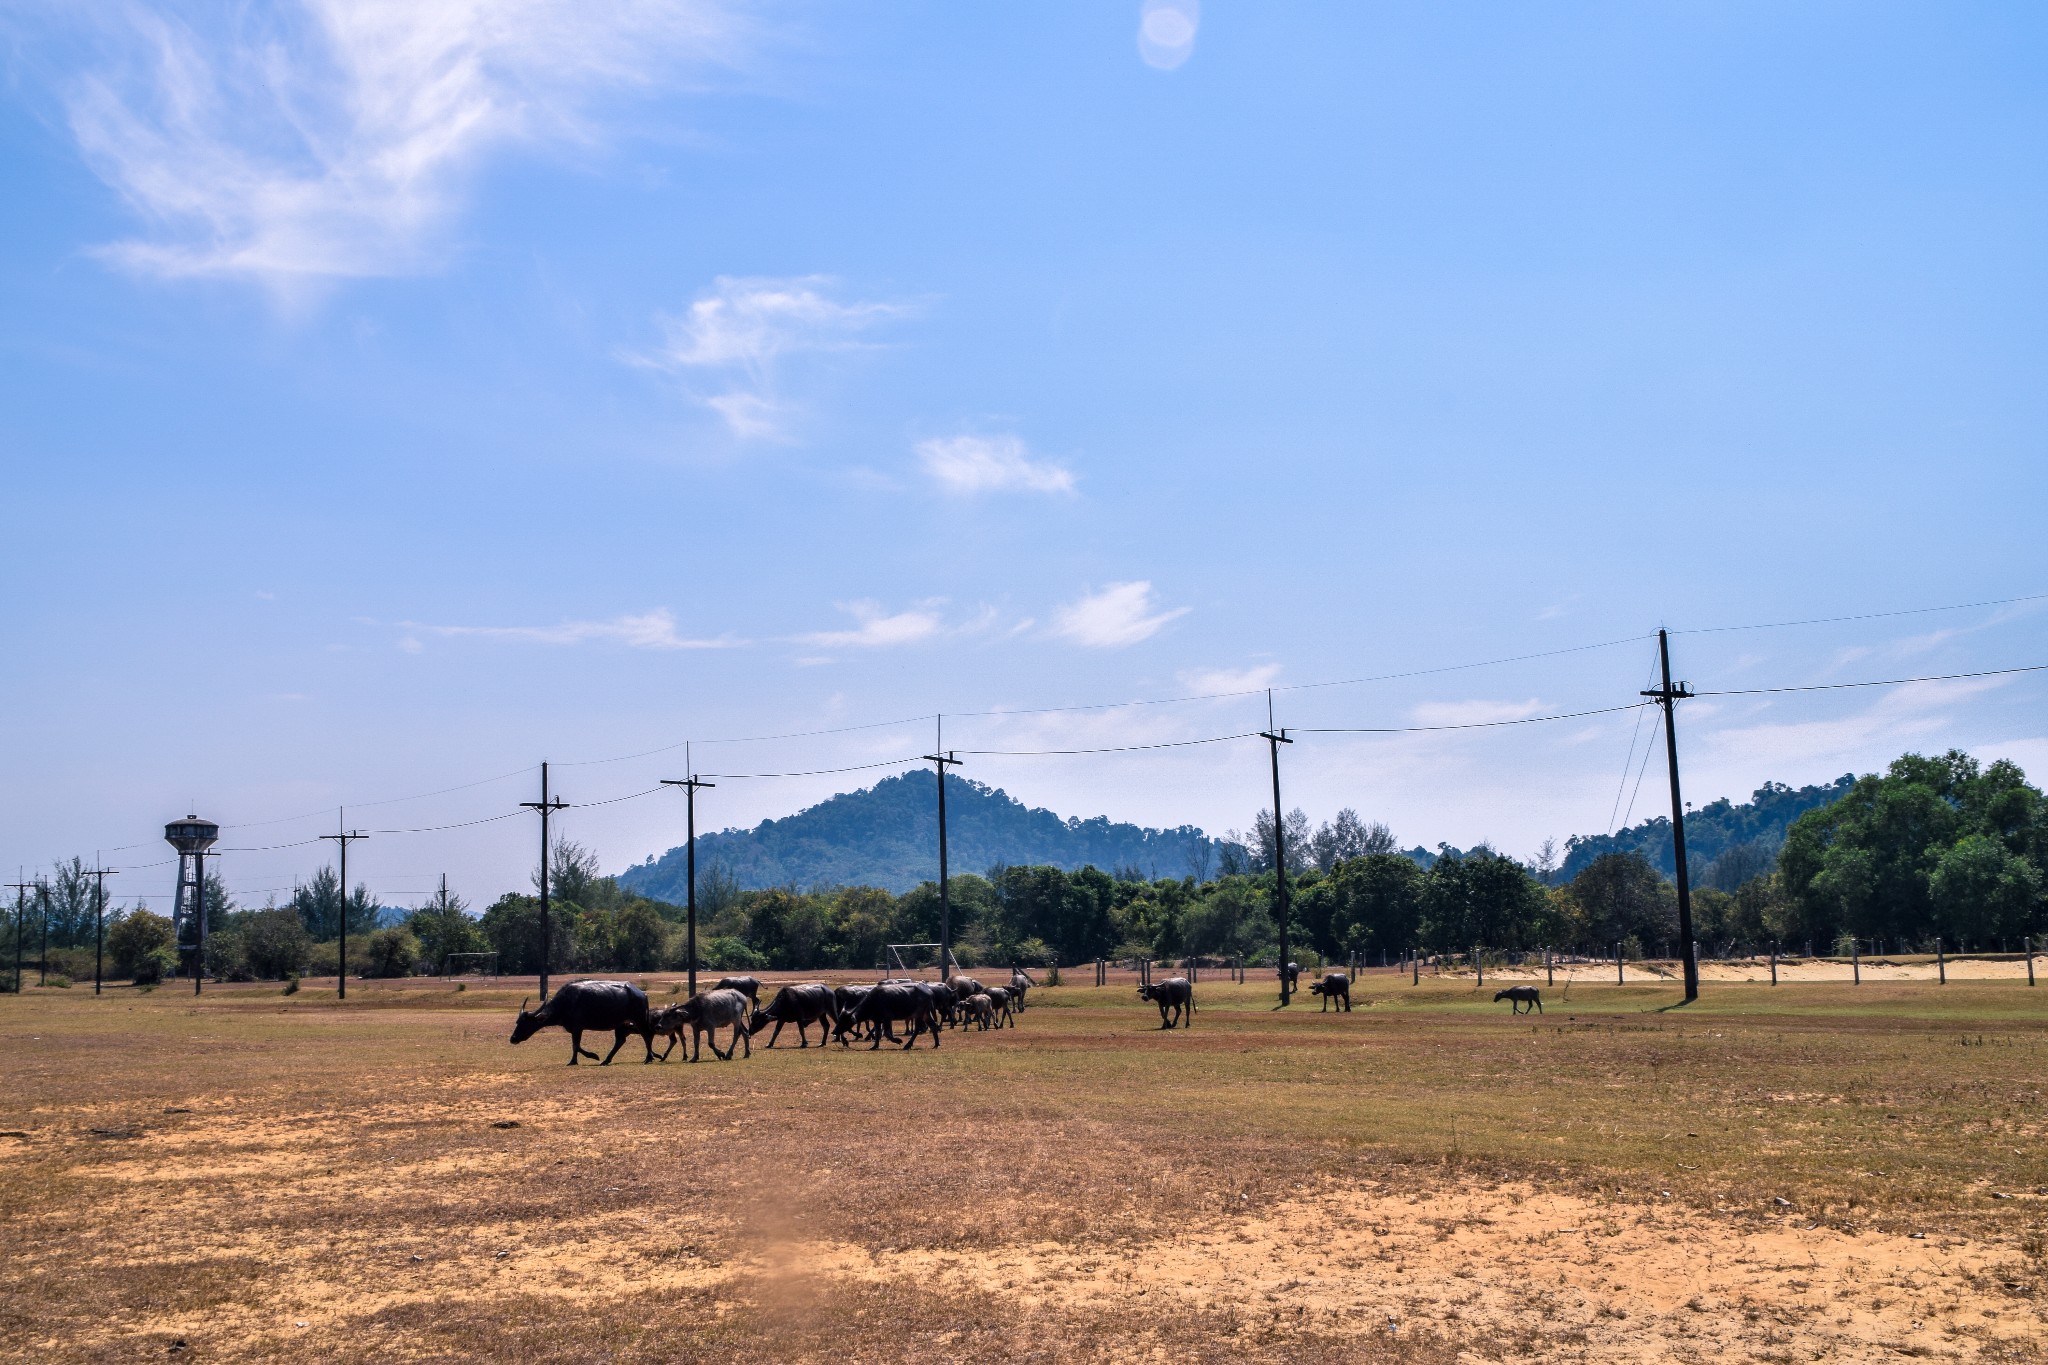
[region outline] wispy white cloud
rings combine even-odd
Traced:
[[[94,55],[64,81],[63,95],[73,133],[91,166],[147,223],[141,234],[102,248],[105,257],[136,271],[164,277],[225,277],[255,280],[290,299],[340,279],[412,273],[432,265],[464,200],[468,178],[490,153],[520,143],[601,141],[602,107],[622,94],[647,91],[685,71],[735,63],[749,43],[748,27],[730,0],[618,0],[597,6],[562,0],[303,0],[271,6],[167,3],[148,8],[115,0],[83,0],[63,12],[88,26]]]
[[[1410,713],[1414,724],[1445,726],[1493,723],[1524,719],[1542,712],[1542,705],[1538,700],[1515,701],[1474,699],[1454,702],[1429,702],[1416,705]]]
[[[911,311],[904,304],[870,301],[845,302],[833,297],[834,282],[824,275],[786,278],[719,278],[681,314],[658,318],[664,340],[654,350],[623,355],[627,362],[675,374],[704,374],[719,390],[698,396],[741,439],[764,439],[784,436],[791,405],[779,392],[779,373],[786,359],[796,353],[839,350],[858,345],[861,333]]]
[[[989,437],[961,435],[923,441],[915,448],[927,474],[949,493],[968,495],[1005,491],[1070,494],[1075,491],[1075,476],[1069,469],[1053,461],[1031,459],[1024,440],[1012,434]]]
[[[1138,43],[1141,60],[1156,69],[1171,70],[1179,67],[1191,56],[1200,23],[1200,0],[1145,0],[1141,6]]]
[[[400,641],[402,647],[416,649],[418,633],[444,637],[464,637],[548,645],[571,645],[594,641],[621,644],[632,648],[666,650],[734,648],[747,642],[730,638],[703,639],[679,635],[673,612],[663,608],[636,615],[622,615],[605,621],[567,621],[547,626],[495,626],[439,625],[410,622],[400,624],[414,634]]]
[[[811,633],[797,637],[803,643],[823,648],[875,648],[919,643],[938,634],[943,626],[936,601],[890,614],[872,600],[838,603],[839,608],[853,617],[858,624],[852,629]]]
[[[1797,702],[1772,702],[1760,709],[1754,722],[1702,729],[1700,744],[1707,766],[1733,766],[1766,754],[1777,770],[1794,774],[1815,771],[1815,765],[1846,763],[1877,767],[1916,744],[1945,748],[1954,732],[1956,709],[1973,698],[2006,685],[2010,679],[1981,679],[1907,685],[1883,690],[1875,700],[1861,710],[1809,720],[1776,720],[1774,715]]]
[[[1210,695],[1257,691],[1272,685],[1282,671],[1279,664],[1268,663],[1239,669],[1220,668],[1198,669],[1180,672],[1177,676],[1179,683],[1192,694]]]
[[[1187,613],[1190,608],[1158,609],[1149,580],[1115,583],[1054,610],[1051,630],[1057,636],[1089,647],[1117,647],[1137,643],[1151,637],[1171,621]]]

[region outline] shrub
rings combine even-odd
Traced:
[[[107,930],[105,944],[113,975],[129,977],[142,984],[144,971],[154,973],[147,979],[152,982],[175,972],[176,956],[172,951],[170,972],[161,971],[148,960],[159,949],[174,950],[175,942],[173,923],[166,918],[138,908],[114,921]]]
[[[289,995],[297,993],[300,989],[301,978],[297,972],[287,974],[282,994]]]
[[[53,974],[60,973],[75,982],[92,978],[94,970],[94,954],[91,948],[51,948],[48,954],[48,967]]]
[[[748,946],[744,941],[733,937],[714,937],[707,941],[700,941],[701,966],[714,971],[727,972],[765,969],[768,965],[768,959]]]
[[[420,957],[420,942],[411,932],[402,928],[393,927],[372,931],[365,945],[362,972],[363,976],[373,978],[397,978],[411,975]]]
[[[170,946],[160,946],[151,949],[133,963],[129,974],[136,985],[152,987],[167,979],[175,976],[179,965],[177,952]]]
[[[69,989],[73,984],[72,979],[61,973],[50,973],[44,983],[47,987]]]
[[[242,931],[238,927],[233,929],[221,929],[209,934],[206,941],[204,958],[208,975],[218,980],[233,981],[247,981],[255,979],[246,959],[246,943]]]
[[[293,977],[303,970],[312,951],[313,942],[301,916],[289,907],[252,912],[241,927],[245,959],[250,972],[259,979],[277,979]]]
[[[303,975],[319,977],[331,977],[337,975],[339,959],[339,946],[337,940],[315,943],[308,953]],[[359,972],[361,947],[359,942],[352,946],[352,955]]]

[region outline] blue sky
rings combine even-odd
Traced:
[[[576,3],[38,4],[0,11],[8,81],[0,115],[0,450],[6,461],[4,814],[9,865],[108,850],[127,896],[169,890],[156,835],[188,806],[231,827],[229,882],[257,901],[320,864],[338,804],[366,829],[450,825],[510,811],[547,757],[573,802],[629,796],[681,771],[680,741],[820,730],[954,712],[948,743],[988,751],[1162,743],[1257,729],[1264,696],[1027,717],[1022,708],[1290,687],[1626,641],[1508,665],[1277,694],[1278,722],[1299,727],[1438,725],[1625,705],[1646,680],[1651,632],[1854,615],[2046,593],[2048,163],[2038,6],[1047,3],[1022,6]],[[1415,843],[1492,841],[1512,853],[1619,818],[1633,713],[1510,729],[1304,739],[1287,753],[1288,799],[1320,819],[1349,804]],[[1680,721],[1695,800],[1876,768],[1903,748],[1962,746],[2048,770],[2039,674],[1887,689],[1700,700]],[[1679,674],[1715,691],[2048,664],[2041,603],[1678,638]],[[1240,742],[1116,755],[978,759],[965,771],[1057,811],[1224,829],[1268,800],[1262,745]],[[351,869],[400,902],[444,872],[477,901],[524,881],[534,835],[525,816],[359,845]],[[701,771],[847,768],[926,752],[932,723],[692,750]],[[678,799],[661,794],[568,813],[563,826],[616,868],[675,842]],[[747,825],[887,771],[722,782],[705,823]]]

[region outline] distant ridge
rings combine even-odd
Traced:
[[[931,772],[908,772],[859,791],[837,795],[790,816],[765,821],[750,830],[730,829],[698,837],[699,892],[708,869],[717,865],[748,889],[788,886],[806,889],[854,885],[878,886],[899,894],[936,877],[936,788]],[[1091,864],[1106,871],[1135,869],[1149,878],[1214,874],[1219,844],[1194,825],[1162,831],[1098,817],[1064,818],[1046,809],[1027,807],[997,788],[953,775],[947,779],[949,861],[953,872],[981,872],[1001,864],[1051,864],[1071,871]],[[678,847],[620,874],[620,885],[636,893],[674,903],[685,899],[685,853]]]

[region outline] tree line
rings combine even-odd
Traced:
[[[1953,752],[1933,758],[1909,754],[1792,819],[1780,849],[1732,889],[1709,885],[1694,889],[1695,934],[1708,954],[1759,950],[1772,943],[1833,952],[1849,938],[1892,951],[1999,947],[2048,933],[2048,803],[2017,766]],[[1601,853],[1566,876],[1551,857],[1523,862],[1487,849],[1440,848],[1426,862],[1348,810],[1317,830],[1296,810],[1277,829],[1288,848],[1292,951],[1329,960],[1471,949],[1573,949],[1647,957],[1674,952],[1678,933],[1676,888],[1639,848]],[[963,965],[1042,965],[1112,958],[1277,960],[1274,813],[1262,810],[1248,833],[1226,835],[1216,876],[1149,877],[1134,869],[999,866],[950,881],[954,945]],[[539,897],[531,892],[506,893],[477,915],[456,895],[410,912],[393,924],[361,885],[346,895],[326,868],[282,906],[241,910],[210,875],[208,973],[233,980],[334,973],[340,924],[350,925],[352,970],[379,977],[442,971],[450,953],[496,952],[501,973],[532,974],[542,963]],[[700,874],[699,966],[709,969],[869,969],[883,964],[886,945],[938,939],[939,889],[930,881],[898,894],[874,886],[747,889],[716,863]],[[685,964],[684,910],[627,889],[578,844],[562,840],[550,853],[549,969],[556,972],[680,970]],[[137,908],[112,920],[106,940],[112,974],[146,981],[172,972],[179,960],[169,920]],[[52,941],[62,952],[91,941],[90,883],[74,865],[52,877]]]

